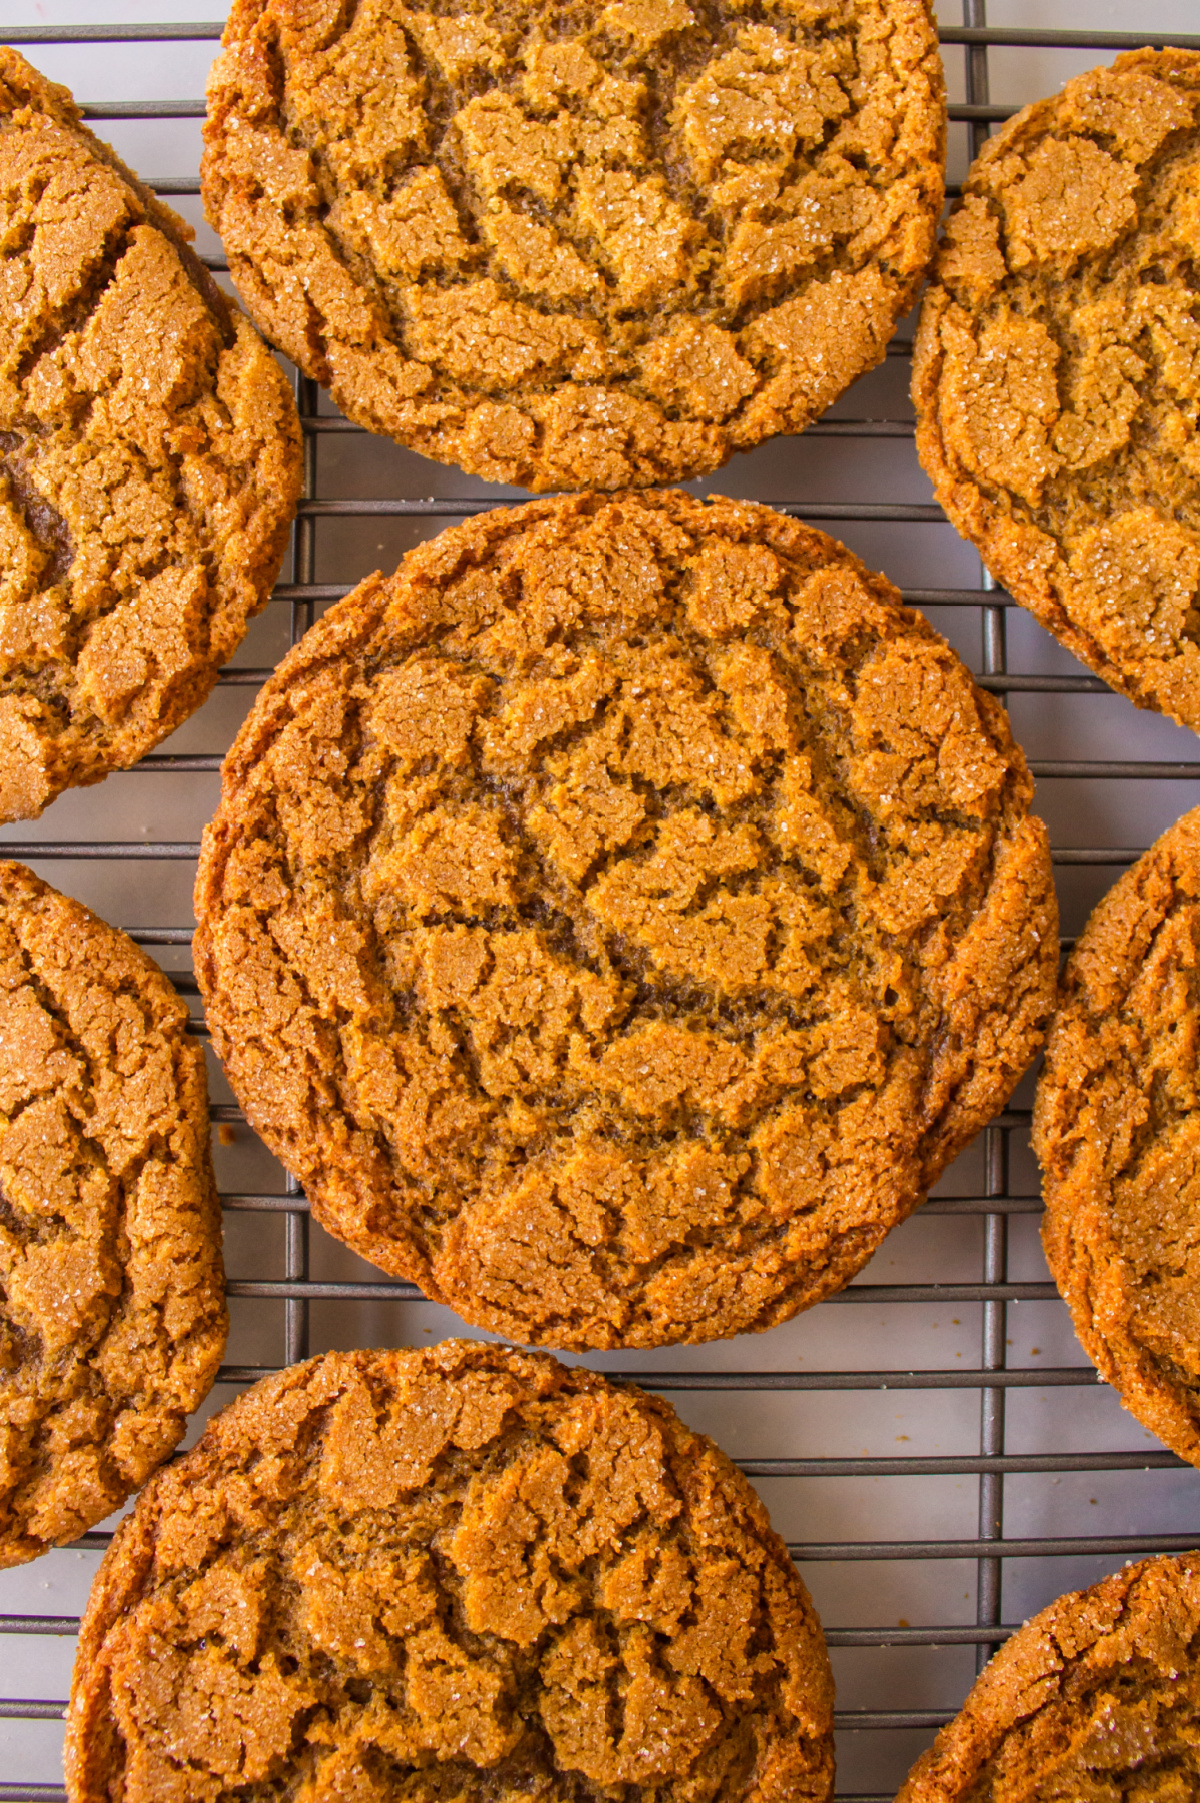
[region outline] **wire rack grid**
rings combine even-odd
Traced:
[[[1023,1615],[1139,1554],[1187,1549],[1200,1540],[1199,1479],[1120,1411],[1081,1354],[1037,1248],[1037,1176],[1028,1150],[1029,1080],[850,1289],[785,1328],[725,1345],[588,1359],[599,1369],[636,1374],[727,1447],[762,1491],[819,1604],[838,1675],[840,1803],[886,1803],[918,1751],[959,1704],[975,1672]],[[1009,706],[1038,778],[1040,808],[1050,824],[1067,938],[1122,867],[1200,795],[1200,762],[1192,734],[1136,712],[1073,662],[997,589],[948,527],[915,463],[907,390],[910,320],[880,370],[862,380],[802,438],[763,447],[689,489],[762,499],[834,531],[901,585]],[[320,610],[364,574],[456,519],[518,497],[369,438],[333,412],[313,382],[296,380],[305,440],[305,487],[286,575],[209,704],[160,751],[98,789],[66,794],[33,826],[0,829],[0,844],[150,946],[198,1012],[190,963],[190,888],[200,828],[214,806],[221,755],[263,679]],[[233,1329],[228,1359],[204,1416],[258,1376],[330,1346],[419,1343],[467,1328],[408,1284],[387,1281],[310,1225],[305,1197],[247,1129],[215,1063],[211,1068]],[[222,24],[169,17],[184,0],[111,0],[117,22],[87,18],[104,0],[4,0],[0,37],[76,88],[88,118],[161,193],[198,223],[198,99],[164,99],[187,79],[198,93]],[[973,0],[940,23],[951,95],[951,191],[994,123],[1072,74],[1137,44],[1200,46],[1187,34],[1188,0],[1106,6],[1103,31],[1094,5],[1044,0]],[[112,1525],[0,1580],[0,1799],[61,1799],[61,1722],[79,1613]],[[219,243],[201,229],[203,259],[225,280]]]

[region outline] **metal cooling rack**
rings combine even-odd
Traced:
[[[597,1368],[638,1375],[725,1444],[759,1486],[817,1598],[838,1672],[841,1803],[887,1803],[915,1755],[959,1704],[974,1674],[1023,1614],[1137,1555],[1190,1548],[1200,1539],[1198,1478],[1121,1413],[1080,1353],[1036,1247],[1036,1174],[1027,1151],[1029,1080],[855,1285],[781,1330],[726,1345],[590,1359]],[[995,588],[927,499],[867,500],[880,485],[928,495],[914,460],[906,386],[912,334],[902,330],[882,371],[865,378],[802,438],[767,446],[690,488],[759,498],[836,531],[897,580],[1015,712],[1049,821],[1068,937],[1122,866],[1200,795],[1200,764],[1193,735],[1135,711],[1075,664]],[[61,798],[37,825],[0,830],[0,846],[127,927],[193,999],[188,899],[200,825],[213,807],[221,753],[255,689],[324,604],[446,523],[517,497],[372,440],[330,410],[314,383],[298,379],[306,477],[288,575],[205,711],[133,772]],[[415,1342],[465,1328],[408,1284],[386,1281],[310,1225],[305,1198],[250,1134],[212,1066],[219,1151],[234,1333],[212,1406],[267,1373],[330,1345]],[[61,1718],[78,1615],[107,1530],[0,1578],[0,1799],[61,1799]],[[951,90],[951,174],[959,179],[992,125],[1074,72],[1136,45],[1200,47],[1200,37],[1170,32],[1172,0],[1123,12],[1153,11],[1162,31],[1089,31],[1051,25],[1074,1],[1039,2],[991,0],[1016,22],[988,26],[984,0],[962,0],[962,23],[941,26]],[[157,62],[121,64],[122,78],[170,82],[170,46],[218,40],[222,24],[130,17],[124,23],[0,23],[0,36],[87,96],[87,75],[54,61],[57,47],[144,45]],[[202,100],[92,100],[83,111],[139,167],[131,126],[202,118]],[[146,178],[199,220],[193,172]],[[67,10],[73,0],[28,1],[32,16]],[[903,1456],[880,1447],[915,1438],[928,1450]],[[203,260],[221,276],[227,269],[212,236]],[[150,11],[150,0],[113,0],[114,11]],[[1020,1350],[1027,1320],[1046,1347]],[[891,1408],[914,1432],[889,1437]],[[893,1613],[901,1605],[925,1614],[923,1626]],[[187,838],[174,838],[178,818],[197,822]],[[179,125],[184,160],[197,144]]]

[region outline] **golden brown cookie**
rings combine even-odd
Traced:
[[[959,1714],[915,1764],[896,1803],[1191,1803],[1200,1793],[1200,1553],[1130,1565],[1090,1589],[1062,1596],[1013,1635],[981,1674]]]
[[[279,568],[301,480],[299,426],[283,372],[244,316],[226,301],[188,246],[192,235],[83,124],[68,91],[47,81],[15,52],[0,46],[0,820],[35,817],[64,788],[133,764],[202,703],[266,597]]]
[[[219,1215],[211,1164],[203,1051],[187,1033],[188,1010],[162,972],[131,940],[15,862],[0,863],[0,1567],[17,1564],[72,1539],[121,1505],[173,1448],[214,1380],[226,1335]]]
[[[1141,50],[1067,83],[1062,93],[1027,107],[986,143],[948,225],[921,318],[913,377],[918,452],[955,528],[977,546],[991,573],[1077,656],[1137,703],[1200,729],[1200,435],[1200,363],[1194,261],[1200,226],[1200,53]]]
[[[444,463],[529,488],[613,488],[697,475],[778,432],[799,432],[884,353],[896,321],[910,306],[932,250],[943,195],[944,95],[936,32],[925,0],[569,0],[404,4],[402,0],[234,0],[210,80],[202,180],[209,219],[222,236],[241,295],[260,327],[356,421]]]
[[[411,553],[390,581],[374,575],[324,617],[267,684],[225,763],[222,805],[207,832],[197,881],[195,961],[215,1044],[251,1123],[305,1185],[319,1221],[365,1256],[482,1324],[521,1340],[580,1347],[697,1341],[770,1326],[845,1284],[1014,1085],[1038,1045],[1055,988],[1056,918],[1045,830],[1028,812],[1033,783],[1001,709],[894,590],[828,537],[761,506],[652,493],[569,498],[481,516]]]
[[[267,1803],[396,1803],[523,1797],[591,1803],[826,1803],[833,1787],[833,1684],[819,1623],[803,1584],[750,1485],[712,1442],[688,1431],[664,1402],[544,1356],[451,1340],[424,1351],[330,1353],[258,1384],[211,1423],[195,1449],[147,1488],[100,1569],[83,1625],[70,1706],[66,1766],[71,1803]]]
[[[1181,1456],[1200,1466],[1200,881],[1200,813],[1185,814],[1122,878],[1095,909],[1067,967],[1059,1007],[1052,1024],[1035,1109],[1035,1146],[1043,1167],[1046,1210],[1042,1236],[1047,1258],[1084,1348],[1130,1411]]]

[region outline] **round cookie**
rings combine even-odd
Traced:
[[[934,1746],[917,1760],[896,1803],[1147,1803],[1182,1803],[1200,1794],[1200,1553],[1133,1564],[1089,1589],[1062,1596],[1013,1635],[985,1668],[957,1717],[939,1732]]]
[[[825,1803],[833,1791],[833,1684],[819,1622],[803,1584],[751,1486],[713,1443],[688,1431],[664,1402],[540,1355],[452,1340],[423,1351],[330,1353],[259,1383],[211,1422],[197,1447],[145,1490],[99,1571],[83,1625],[69,1710],[66,1770],[71,1803],[163,1803],[164,1798],[432,1803],[473,1798],[659,1799],[659,1803]]]
[[[1200,729],[1200,646],[1196,643],[1200,574],[1200,379],[1195,362],[1194,259],[1200,224],[1200,53],[1141,50],[1068,82],[1061,93],[1024,109],[989,141],[972,168],[949,223],[921,315],[913,374],[918,454],[951,521],[979,550],[992,574],[1079,658],[1132,700]]]
[[[250,1122],[305,1186],[318,1220],[361,1254],[480,1324],[522,1341],[576,1347],[701,1341],[774,1325],[846,1283],[1011,1089],[1035,1051],[1055,992],[1056,916],[1045,830],[1028,812],[1033,783],[1001,709],[894,590],[828,537],[761,506],[651,493],[559,499],[478,517],[412,552],[389,581],[373,575],[323,617],[267,683],[225,763],[222,804],[206,833],[197,881],[195,963],[215,1044]]]
[[[20,1563],[73,1539],[121,1505],[176,1445],[215,1377],[227,1336],[219,1215],[211,1164],[204,1054],[187,1032],[188,1010],[162,972],[131,940],[15,862],[0,863],[0,1568]]]
[[[1197,1068],[1200,1019],[1200,812],[1199,808],[1183,816],[1117,883],[1095,909],[1069,963],[1051,1029],[1035,1107],[1034,1142],[1044,1173],[1046,1257],[1086,1352],[1132,1413],[1182,1457],[1200,1466],[1200,1093]]]
[[[937,35],[926,0],[630,0],[544,0],[518,7],[490,0],[449,8],[387,0],[301,5],[294,0],[234,0],[210,80],[202,180],[206,206],[246,305],[264,332],[356,421],[443,463],[534,490],[635,486],[701,474],[774,434],[800,432],[861,373],[881,360],[898,319],[912,304],[932,251],[943,198],[945,107]]]
[[[0,49],[0,820],[34,818],[66,786],[90,783],[134,763],[199,706],[265,600],[280,566],[301,478],[300,434],[293,401],[279,365],[244,316],[225,299],[190,249],[191,229],[157,200],[84,125],[68,91],[45,80],[16,51]]]

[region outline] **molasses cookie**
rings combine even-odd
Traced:
[[[295,0],[234,0],[210,80],[202,178],[208,217],[223,239],[242,298],[261,328],[358,423],[467,472],[532,488],[612,488],[694,476],[775,434],[799,432],[883,354],[897,319],[910,307],[932,250],[943,195],[944,95],[936,32],[926,0],[624,0],[598,5],[571,0],[295,4]]]
[[[1056,918],[1045,830],[1028,812],[1033,783],[1001,709],[896,592],[831,539],[764,507],[652,493],[562,499],[483,515],[412,552],[391,580],[372,575],[314,627],[266,686],[225,763],[222,804],[206,833],[196,888],[196,968],[216,1046],[250,1122],[305,1185],[318,1220],[358,1252],[476,1322],[517,1339],[577,1347],[700,1341],[773,1325],[844,1285],[1011,1089],[1035,1051],[1055,988]]]
[[[187,1031],[187,1009],[161,970],[126,937],[16,863],[0,863],[0,1567],[16,1564],[73,1539],[122,1504],[181,1439],[187,1419],[210,1389],[223,1351],[226,1329],[219,1217],[211,1166],[204,1055]]]
[[[1200,1080],[1200,809],[1185,815],[1124,875],[1094,911],[1067,968],[1037,1096],[1034,1143],[1043,1167],[1046,1210],[1042,1236],[1047,1258],[1085,1350],[1133,1414],[1181,1456],[1200,1466]]]
[[[1087,1590],[1062,1596],[1013,1635],[981,1674],[959,1714],[915,1765],[896,1803],[1057,1803],[1185,1803],[1200,1792],[1200,1554],[1133,1564]]]
[[[1060,94],[1027,107],[990,140],[973,166],[951,219],[922,312],[913,377],[918,452],[952,524],[976,545],[993,575],[1076,655],[1134,701],[1200,729],[1200,360],[1197,356],[1196,250],[1200,228],[1200,54],[1143,49],[1069,82]]]
[[[228,303],[189,248],[190,228],[160,203],[83,124],[68,91],[45,80],[13,50],[0,49],[0,821],[35,817],[67,785],[90,783],[134,763],[200,705],[268,594],[280,564],[300,482],[299,430],[291,395],[275,360],[244,316]]]
[[[195,1449],[147,1488],[100,1569],[84,1621],[70,1706],[66,1765],[71,1803],[163,1803],[164,1798],[435,1803],[454,1798],[659,1799],[659,1803],[826,1803],[833,1787],[833,1684],[819,1623],[803,1584],[749,1484],[713,1443],[688,1431],[664,1402],[542,1356],[453,1340],[424,1351],[330,1353],[258,1384],[212,1422]]]

